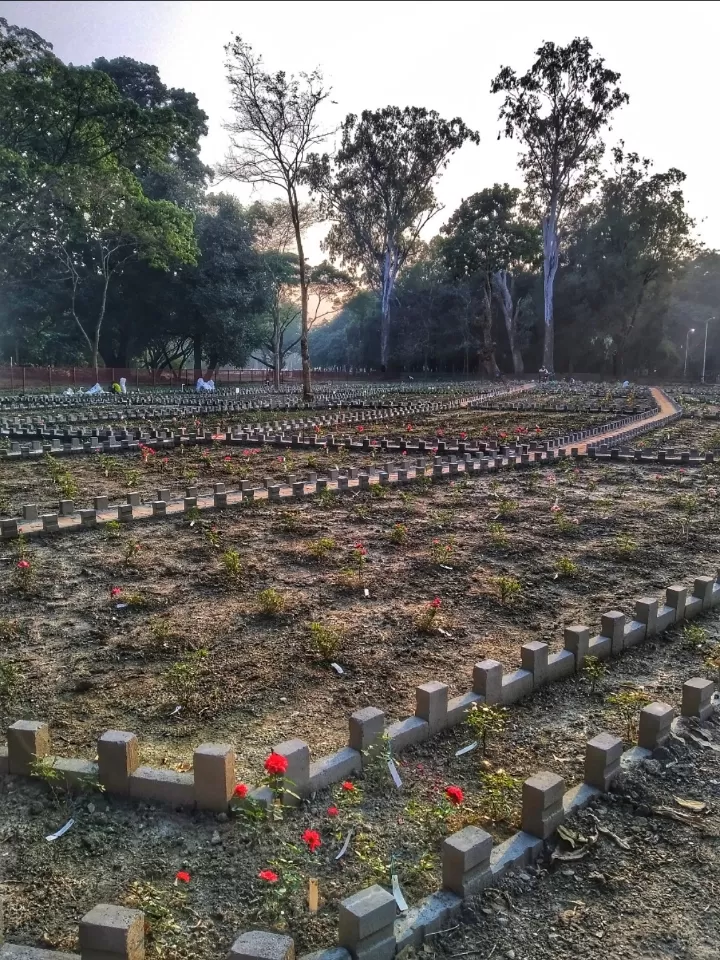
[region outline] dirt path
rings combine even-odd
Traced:
[[[650,417],[644,420],[638,421],[638,425],[648,426],[659,422],[667,416],[675,412],[675,406],[668,396],[660,389],[656,387],[649,387],[659,409],[657,413]],[[575,445],[581,454],[586,454],[589,442],[594,446],[613,436],[618,430],[613,430],[594,437],[589,441]]]

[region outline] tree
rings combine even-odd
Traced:
[[[100,335],[106,312],[111,279],[132,259],[143,259],[156,268],[167,269],[172,262],[193,262],[196,252],[192,228],[192,216],[167,201],[152,201],[145,197],[138,183],[129,172],[120,169],[93,176],[85,174],[79,177],[65,176],[53,195],[53,203],[46,211],[46,219],[38,232],[43,250],[58,263],[58,276],[67,282],[71,315],[87,345],[97,377]],[[78,305],[81,293],[88,305],[88,316],[81,316]]]
[[[653,173],[651,162],[625,150],[621,144],[613,150],[614,172],[603,177],[597,197],[579,209],[573,221],[568,247],[567,282],[574,282],[580,297],[579,312],[592,336],[601,335],[606,341],[604,352],[612,366],[613,376],[620,376],[625,372],[628,350],[635,348],[635,361],[646,362],[649,353],[648,342],[663,340],[661,318],[668,314],[672,286],[696,251],[692,236],[693,221],[686,212],[681,186],[685,179],[685,174],[674,168],[662,173]]]
[[[523,300],[514,296],[514,274],[538,265],[540,245],[539,231],[517,211],[520,190],[496,183],[464,200],[441,231],[446,237],[442,245],[442,253],[452,277],[458,280],[477,280],[481,293],[479,319],[482,330],[482,347],[488,373],[495,374],[497,370],[492,339],[492,298],[497,300],[503,317],[515,374],[522,374],[524,367],[518,341],[518,326]]]
[[[612,113],[628,101],[629,97],[618,88],[620,75],[606,68],[602,58],[592,56],[592,45],[588,39],[575,38],[568,46],[561,47],[551,42],[545,43],[536,51],[537,59],[528,72],[519,77],[511,67],[503,67],[492,83],[490,92],[506,94],[500,113],[506,137],[517,135],[525,150],[520,159],[520,167],[525,173],[528,189],[541,211],[543,247],[544,311],[544,366],[549,372],[554,372],[554,325],[553,302],[554,283],[558,267],[563,216],[581,201],[596,181],[604,146],[599,137],[601,129],[608,124]]]
[[[391,300],[399,271],[418,248],[421,230],[441,208],[435,196],[434,186],[440,173],[447,165],[452,154],[468,140],[477,144],[480,138],[458,118],[448,121],[423,108],[389,106],[379,111],[364,111],[360,117],[350,114],[342,125],[341,145],[334,157],[313,155],[308,165],[307,178],[313,192],[320,197],[322,215],[333,222],[325,246],[333,258],[339,257],[349,266],[362,271],[367,282],[379,293],[381,310],[380,361],[382,371],[388,368]]]
[[[297,249],[301,308],[301,348],[304,400],[309,401],[312,395],[308,340],[309,329],[308,310],[308,279],[303,244],[299,190],[308,153],[322,142],[326,134],[319,129],[317,121],[318,110],[329,95],[317,70],[298,78],[281,71],[271,75],[262,69],[262,59],[254,54],[251,47],[238,37],[225,48],[229,58],[226,64],[234,119],[225,126],[231,134],[231,152],[222,169],[223,175],[250,184],[267,184],[281,189],[287,199]]]

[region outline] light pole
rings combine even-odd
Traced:
[[[703,361],[702,370],[701,383],[705,384],[706,363],[707,341],[708,332],[708,328],[709,322],[716,319],[714,316],[707,319],[706,322],[704,342]]]
[[[690,328],[687,333],[686,340],[686,344],[684,364],[684,379],[686,379],[687,373],[687,361],[688,355],[689,337],[691,333],[695,332],[695,328]]]

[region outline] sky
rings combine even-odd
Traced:
[[[534,51],[547,39],[563,45],[576,36],[587,36],[610,68],[621,73],[621,84],[631,101],[616,117],[605,141],[610,145],[624,139],[627,148],[652,159],[658,172],[675,166],[686,172],[685,196],[700,237],[708,246],[720,248],[720,191],[717,187],[717,70],[720,5],[714,2],[568,2],[458,2],[429,0],[313,2],[276,0],[244,2],[141,2],[108,0],[0,2],[0,17],[35,30],[54,45],[56,54],[66,61],[83,65],[98,57],[127,56],[157,65],[164,83],[193,91],[211,120],[201,157],[211,166],[223,161],[229,140],[222,123],[229,118],[229,96],[224,67],[224,46],[237,33],[262,54],[268,69],[298,72],[320,66],[337,102],[324,113],[328,130],[337,126],[347,113],[393,105],[431,107],[447,118],[459,116],[482,136],[480,146],[466,144],[452,159],[436,190],[444,209],[433,222],[434,233],[465,197],[495,182],[523,183],[517,169],[517,144],[498,136],[500,97],[489,94],[491,80],[504,64],[523,72],[532,64]],[[312,261],[320,259],[321,226],[310,238],[307,254]],[[250,199],[249,187],[232,188],[245,200]],[[255,196],[272,200],[272,195],[261,192]]]

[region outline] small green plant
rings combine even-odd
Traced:
[[[699,511],[700,505],[699,499],[696,495],[689,493],[681,493],[673,496],[670,500],[670,506],[683,512],[690,517]]]
[[[689,624],[684,627],[683,634],[683,639],[685,644],[692,649],[697,650],[701,649],[706,643],[708,638],[706,630],[696,624]]]
[[[503,574],[492,579],[495,585],[499,595],[500,601],[503,606],[507,605],[512,601],[519,597],[522,588],[520,583],[515,577]]]
[[[237,580],[241,574],[242,566],[240,555],[237,550],[231,549],[226,549],[221,556],[221,562],[225,575],[228,579]]]
[[[555,563],[555,569],[557,574],[562,577],[573,578],[578,576],[579,568],[577,564],[569,557],[563,556],[558,559]]]
[[[436,631],[439,625],[440,615],[440,610],[442,602],[437,596],[430,603],[425,606],[417,618],[416,623],[417,629],[422,633],[431,633]]]
[[[485,772],[481,774],[482,792],[482,805],[489,818],[496,822],[502,822],[513,825],[517,818],[517,803],[520,780],[507,773],[504,769],[501,768],[494,772]]]
[[[498,512],[501,517],[506,517],[510,516],[516,512],[518,508],[518,502],[504,496],[499,498],[498,503]]]
[[[579,524],[577,519],[567,517],[562,511],[554,513],[554,522],[560,534],[566,536],[571,534],[577,532]]]
[[[141,474],[139,470],[135,468],[125,468],[123,476],[123,480],[124,484],[127,489],[134,489],[139,483]]]
[[[375,483],[370,486],[370,495],[375,498],[381,499],[386,497],[388,493],[388,487],[380,483]]]
[[[205,662],[208,655],[208,649],[202,648],[186,655],[171,665],[162,677],[164,687],[176,703],[186,709],[191,709],[196,696],[200,680],[205,671],[206,666]]]
[[[434,539],[431,544],[430,553],[432,562],[439,565],[448,565],[451,561],[454,549],[454,544],[451,538],[443,543],[438,539]]]
[[[210,525],[202,528],[203,535],[210,548],[215,550],[219,549],[220,543],[220,533],[217,527]]]
[[[337,491],[325,488],[317,496],[317,500],[321,508],[325,509],[329,509],[335,505],[338,495]]]
[[[473,736],[481,742],[483,755],[487,754],[488,738],[501,735],[505,729],[507,712],[506,708],[495,705],[473,703],[468,711],[465,722]]]
[[[595,695],[599,686],[606,674],[607,670],[605,663],[595,656],[586,656],[584,662],[582,673],[590,683],[590,691],[591,695]]]
[[[122,592],[122,601],[129,607],[136,609],[145,609],[151,606],[150,601],[144,594],[138,592],[130,593]]]
[[[407,541],[408,533],[407,525],[401,522],[397,522],[391,530],[390,537],[391,542],[397,545],[402,545]]]
[[[117,539],[120,535],[122,528],[122,524],[117,520],[111,520],[104,523],[103,528],[108,539]]]
[[[632,742],[638,714],[641,709],[651,702],[651,698],[643,690],[632,688],[619,691],[606,697],[606,702],[625,728],[626,740]]]
[[[307,545],[307,550],[311,557],[319,561],[323,560],[331,551],[335,549],[335,542],[333,538],[327,537],[323,537]]]
[[[282,531],[288,533],[297,533],[302,529],[303,525],[302,520],[299,514],[290,510],[283,510],[279,517],[279,525]]]
[[[123,549],[123,561],[126,566],[131,566],[136,564],[142,549],[141,544],[135,539],[128,540]]]
[[[632,556],[637,550],[637,542],[629,535],[624,533],[619,535],[614,539],[613,546],[613,551],[616,556],[623,559]]]
[[[313,647],[322,659],[329,661],[334,659],[342,645],[343,638],[342,633],[338,628],[322,624],[318,622],[312,622],[309,626],[310,637]]]
[[[705,660],[704,665],[706,669],[714,674],[716,683],[720,684],[720,647],[715,646]]]
[[[507,546],[509,539],[503,525],[497,522],[494,522],[489,524],[489,534],[492,544],[497,547],[503,547]]]
[[[155,645],[160,646],[166,645],[172,635],[172,630],[169,621],[164,617],[155,617],[150,624],[150,635],[152,640]]]
[[[183,516],[184,520],[188,522],[192,525],[196,523],[201,519],[201,515],[200,511],[197,506],[191,506],[190,508],[184,511]]]
[[[357,570],[358,582],[362,587],[363,581],[363,570],[367,560],[367,549],[362,542],[355,542],[352,552],[353,560]]]
[[[282,612],[285,606],[285,599],[282,594],[273,588],[267,588],[258,594],[258,604],[261,613],[266,616],[274,616]]]

